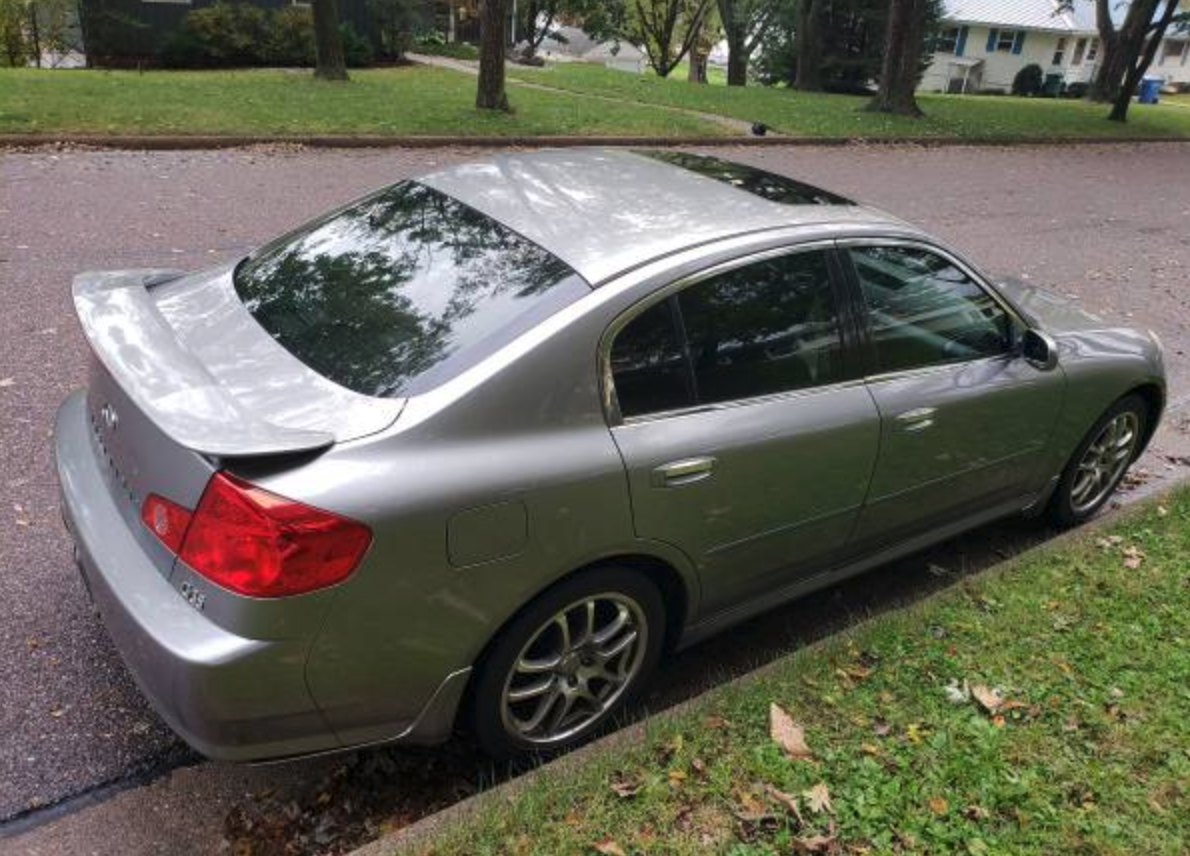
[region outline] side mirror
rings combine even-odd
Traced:
[[[1046,333],[1031,328],[1025,330],[1021,340],[1021,355],[1033,366],[1042,371],[1050,371],[1056,368],[1058,363],[1058,347],[1054,339]]]

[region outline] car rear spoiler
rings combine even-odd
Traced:
[[[182,343],[155,306],[148,289],[181,276],[179,271],[149,269],[82,273],[74,279],[72,289],[77,316],[95,357],[148,419],[176,443],[201,454],[219,457],[279,455],[323,449],[336,442],[332,433],[274,425],[248,412]]]

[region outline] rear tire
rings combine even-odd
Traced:
[[[666,614],[658,587],[637,571],[608,567],[589,570],[560,583],[531,602],[500,634],[478,668],[472,699],[472,724],[479,747],[493,759],[507,759],[532,753],[551,755],[573,747],[599,734],[619,710],[636,699],[649,682],[665,646]]]
[[[1130,394],[1119,400],[1103,414],[1091,429],[1070,458],[1048,507],[1048,515],[1052,522],[1064,528],[1079,525],[1094,516],[1114,493],[1129,467],[1139,454],[1148,428],[1149,412],[1147,404],[1140,395]]]

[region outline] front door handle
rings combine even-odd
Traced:
[[[936,409],[932,407],[921,407],[898,414],[895,418],[902,431],[915,432],[927,429],[933,425]]]
[[[684,486],[702,481],[712,476],[716,462],[715,458],[707,456],[679,460],[662,465],[653,470],[651,476],[651,482],[654,487],[666,488]]]

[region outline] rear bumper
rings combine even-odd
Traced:
[[[201,754],[221,760],[246,761],[306,754],[342,748],[313,702],[304,679],[310,639],[260,640],[241,637],[216,625],[179,595],[144,552],[115,503],[93,446],[83,393],[77,391],[62,404],[56,420],[55,450],[64,521],[74,537],[79,567],[112,640],[145,695],[170,727]]]

